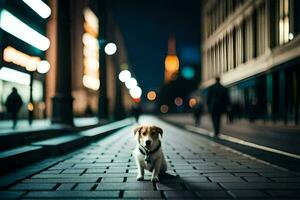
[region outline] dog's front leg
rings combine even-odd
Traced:
[[[137,166],[138,174],[136,180],[139,181],[144,180],[144,168],[141,164],[139,159],[137,158],[135,158],[135,161]]]
[[[151,181],[154,182],[158,182],[159,180],[158,175],[159,175],[162,162],[162,158],[158,158],[155,162],[152,174]]]

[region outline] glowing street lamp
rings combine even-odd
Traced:
[[[50,43],[49,39],[39,33],[24,23],[9,12],[6,10],[2,10],[0,16],[0,28],[16,37],[25,42],[43,51],[47,50],[49,48],[50,44]]]
[[[110,43],[106,44],[106,45],[104,49],[105,53],[108,55],[112,55],[116,53],[117,49],[117,47],[115,43]]]
[[[141,96],[142,95],[142,91],[140,87],[138,86],[134,86],[136,87],[131,88],[129,91],[130,94],[133,99],[139,99]]]
[[[48,61],[44,60],[43,60],[39,62],[37,66],[37,71],[42,74],[44,74],[48,72],[50,68],[50,63]]]
[[[49,17],[51,15],[51,11],[50,7],[41,0],[24,0],[22,1],[26,4],[34,11],[43,18],[45,19]]]
[[[157,96],[155,91],[150,91],[147,93],[147,97],[149,101],[154,101],[156,99],[156,95]]]
[[[118,77],[121,82],[125,82],[131,78],[131,74],[130,71],[126,70],[124,70],[120,72]]]
[[[131,89],[135,87],[136,85],[137,87],[137,82],[135,78],[131,78],[129,79],[125,82],[125,86],[129,89]]]

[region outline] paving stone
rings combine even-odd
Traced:
[[[41,174],[58,174],[62,172],[64,170],[47,170],[40,173]]]
[[[24,193],[25,195],[25,192],[17,191],[0,191],[0,195],[1,199],[15,199],[21,197]]]
[[[42,179],[26,179],[22,182],[29,183],[76,183],[85,182],[87,183],[92,182],[96,182],[98,179],[98,177],[79,177],[77,178],[56,178],[50,179],[52,178]]]
[[[122,177],[117,177],[111,178],[109,177],[105,177],[101,179],[101,182],[108,182],[119,183],[123,182],[124,178]]]
[[[194,182],[196,183],[184,183],[187,187],[188,188],[192,190],[219,190],[222,188],[216,183],[198,183]]]
[[[230,173],[223,172],[219,173],[205,173],[201,174],[204,176],[213,177],[232,177],[234,176]]]
[[[161,193],[158,191],[124,191],[124,193],[123,197],[126,198],[161,198]]]
[[[52,190],[56,185],[55,183],[47,184],[48,183],[36,184],[37,183],[33,184],[20,183],[16,185],[9,188],[11,190]]]
[[[217,182],[221,183],[226,182],[245,182],[244,180],[239,177],[234,177],[234,176],[232,177],[209,177],[209,179],[213,182]]]
[[[174,190],[178,191],[185,190],[185,189],[181,183],[156,183],[156,186],[158,190],[165,190],[163,191],[170,190]]]
[[[83,173],[84,169],[67,169],[62,172],[64,174],[79,174]]]
[[[88,183],[81,183],[77,185],[74,190],[90,190],[94,187],[95,187],[96,184]]]
[[[198,197],[191,191],[165,191],[164,194],[166,198],[175,198],[180,199],[193,198]]]
[[[216,190],[218,191],[199,191],[195,192],[198,197],[203,198],[223,198],[230,197],[229,194],[221,190]]]
[[[257,190],[231,190],[227,192],[229,193],[229,194],[235,198],[245,198],[250,197],[248,198],[253,197],[253,198],[256,197],[261,197],[259,198],[266,197],[270,196],[265,193],[261,191]]]
[[[120,192],[118,191],[85,191],[87,192],[81,191],[50,191],[46,192],[42,191],[36,192],[32,191],[34,192],[29,192],[29,193],[25,195],[25,197],[32,198],[116,198],[118,197]]]
[[[104,173],[106,170],[106,168],[89,168],[91,169],[86,169],[88,170],[84,173]]]
[[[256,173],[234,173],[234,176],[247,177],[255,177],[260,176]]]
[[[300,183],[300,177],[280,177],[276,178],[271,178],[271,180],[273,180],[277,182],[295,182]]]
[[[60,185],[56,190],[71,190],[74,186],[76,184],[72,183],[70,184],[68,183],[64,183]]]
[[[192,177],[182,177],[180,178],[182,182],[188,182],[186,183],[193,182],[209,182],[209,181],[206,177],[200,176],[196,177],[198,176],[194,176]]]
[[[300,193],[297,192],[293,190],[267,190],[269,191],[265,191],[269,194],[274,197],[300,197]]]
[[[264,177],[243,177],[249,182],[272,182],[270,180]]]
[[[260,189],[300,189],[300,184],[288,183],[221,183],[221,185],[225,188],[229,190],[234,189],[255,189],[253,190]]]

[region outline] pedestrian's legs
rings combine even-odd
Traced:
[[[17,113],[11,113],[13,122],[13,128],[15,128],[17,124]]]
[[[212,113],[212,119],[214,131],[215,136],[216,135],[218,135],[220,130],[220,122],[221,114],[219,113]]]

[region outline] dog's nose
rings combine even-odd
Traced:
[[[146,143],[146,146],[150,146],[151,145],[151,141],[149,140],[148,140],[144,143]]]

